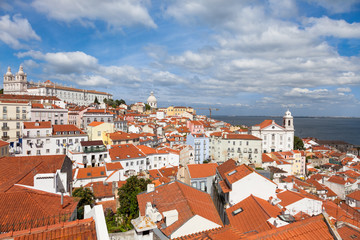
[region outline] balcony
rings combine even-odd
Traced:
[[[37,148],[42,148],[43,146],[43,141],[39,142],[36,142],[35,145]]]
[[[84,147],[83,152],[85,153],[92,153],[99,152],[103,152],[107,151],[106,147],[100,147],[98,148],[89,148],[85,149]]]
[[[4,141],[6,141],[10,139],[10,137],[8,136],[3,136],[0,138]]]
[[[4,131],[11,129],[7,126],[3,126],[1,129]]]

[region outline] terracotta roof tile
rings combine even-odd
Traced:
[[[52,128],[52,125],[50,121],[45,121],[47,122],[23,122],[24,126],[24,129],[37,129],[48,128]]]
[[[10,238],[16,240],[22,240],[45,239],[79,239],[96,240],[97,238],[96,233],[95,222],[92,217],[87,219],[79,220],[68,222],[64,222],[57,224],[51,225],[47,225],[43,227],[33,228],[21,231],[11,232],[3,234],[0,234],[0,239],[8,239]]]
[[[218,167],[217,163],[209,163],[205,164],[189,164],[187,165],[189,173],[191,178],[204,178],[208,177],[213,176],[216,174],[216,168]]]
[[[169,236],[192,217],[195,215],[201,216],[223,227],[223,225],[210,195],[178,181],[177,181],[162,185],[161,185],[154,190],[156,191],[149,193],[140,193],[137,197],[141,216],[145,215],[146,202],[154,203],[154,199],[156,199],[156,207],[160,213],[167,211],[176,209],[178,212],[178,220],[168,227],[160,229],[165,235]],[[163,222],[163,220],[157,223],[159,227]]]
[[[232,184],[237,181],[240,180],[245,177],[254,172],[254,170],[249,167],[245,164],[243,164],[241,165],[236,167],[236,168],[225,173],[225,177],[228,181],[231,185]]]
[[[127,133],[120,131],[113,133],[108,133],[109,138],[113,141],[130,140],[134,139],[138,139],[140,136],[139,134],[131,133]]]
[[[222,179],[225,179],[225,173],[236,168],[236,162],[232,159],[230,159],[228,160],[222,164],[217,167],[217,171],[220,175]]]
[[[360,190],[357,190],[347,195],[347,197],[351,198],[355,200],[360,201]]]
[[[94,121],[89,124],[88,125],[88,126],[95,127],[100,125],[104,123],[105,122],[96,122]]]
[[[110,149],[109,150],[109,154],[112,161],[117,161],[126,159],[139,158],[144,158],[146,155],[138,148],[135,145],[131,144],[122,144],[118,145],[112,145]]]
[[[73,176],[77,179],[85,179],[94,178],[105,177],[107,176],[106,173],[105,167],[92,167],[88,168],[78,168],[78,171],[77,176]]]
[[[85,134],[84,132],[74,125],[70,124],[66,125],[53,125],[53,134],[56,135],[62,135],[63,132],[66,132],[66,134]]]
[[[259,138],[252,135],[246,134],[224,134],[223,137],[225,139],[234,139],[251,140],[257,140],[261,141],[262,139]]]
[[[0,140],[0,147],[6,146],[10,144],[9,142],[4,141]]]
[[[343,240],[348,240],[359,239],[360,237],[360,231],[357,229],[348,225],[345,225],[337,229],[337,231]]]
[[[64,204],[61,207],[61,195],[49,193],[37,190],[30,189],[23,187],[17,187],[15,191],[3,193],[0,193],[0,220],[1,232],[6,232],[13,229],[17,231],[29,228],[32,226],[46,226],[48,221],[55,223],[59,223],[59,215],[66,215],[66,219],[70,219],[71,215],[75,211],[78,201],[73,198],[66,196],[63,197]],[[58,216],[54,219],[51,219],[55,216]]]
[[[42,173],[55,173],[57,169],[61,169],[67,155],[49,155],[47,156],[35,156],[13,157],[6,157],[0,158],[0,192],[7,191],[15,184],[18,184],[30,186],[34,186],[34,175]]]
[[[226,212],[230,222],[230,225],[238,229],[241,233],[245,233],[249,232],[253,233],[257,233],[275,228],[272,224],[270,224],[267,220],[273,217],[275,218],[279,215],[281,215],[281,211],[279,207],[275,206],[264,200],[256,197],[252,195],[250,196],[226,210]],[[236,214],[237,213],[233,211],[239,210],[240,208],[241,212]]]
[[[332,176],[326,181],[342,185],[345,185],[346,183],[345,179],[339,176],[334,176],[336,175]]]
[[[119,162],[115,162],[111,163],[106,163],[106,169],[107,171],[118,170],[124,169],[121,163]]]
[[[323,219],[322,215],[310,218],[281,227],[277,228],[254,235],[247,237],[247,239],[278,239],[291,239],[289,240],[297,239],[301,240],[310,239],[326,240],[330,240],[334,239],[326,223]]]
[[[112,183],[108,183],[101,181],[97,182],[92,182],[85,185],[84,187],[89,188],[92,190],[96,198],[114,197],[114,193],[112,191]]]

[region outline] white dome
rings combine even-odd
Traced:
[[[6,75],[9,76],[13,75],[11,72],[11,68],[9,67],[8,67]]]
[[[157,99],[156,98],[153,94],[153,93],[152,91],[149,97],[148,97],[147,101],[148,105],[150,103],[157,103]]]
[[[23,67],[21,64],[19,68],[18,74],[24,74]]]

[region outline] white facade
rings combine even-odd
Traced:
[[[276,191],[277,185],[273,182],[269,180],[257,173],[254,172],[239,180],[233,183],[231,187],[232,190],[229,193],[229,204],[234,205],[248,197],[252,194],[253,195],[262,199],[267,200],[271,197],[276,197]]]
[[[262,139],[262,149],[264,153],[272,152],[285,151],[289,151],[293,150],[294,138],[294,131],[293,118],[290,111],[287,111],[283,118],[283,126],[280,126],[272,120],[266,120],[262,123],[258,125],[252,126],[250,129],[250,134],[251,134]]]
[[[49,80],[42,83],[38,83],[28,82],[26,73],[23,72],[23,68],[24,67],[20,66],[19,72],[14,76],[11,72],[11,70],[9,66],[7,72],[4,76],[4,94],[23,94],[28,95],[51,96],[55,96],[64,101],[68,103],[74,103],[80,105],[88,105],[95,102],[96,97],[100,103],[105,99],[111,99],[112,95],[108,93],[95,91],[96,90],[87,90],[77,89],[72,87],[68,87],[53,83]]]

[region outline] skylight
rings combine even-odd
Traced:
[[[234,170],[232,172],[228,173],[228,176],[230,176],[236,173],[238,171]]]
[[[127,155],[128,158],[130,158],[130,155]]]
[[[232,212],[233,216],[234,216],[242,212],[243,210],[244,209],[241,208],[237,209]]]

